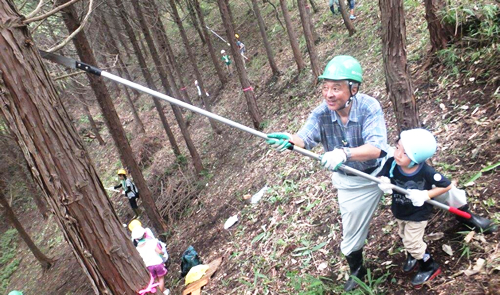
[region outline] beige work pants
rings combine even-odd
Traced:
[[[427,247],[426,243],[423,241],[423,237],[425,230],[428,221],[408,221],[396,219],[398,224],[399,228],[398,234],[402,239],[406,251],[412,255],[412,257],[419,260],[423,258]]]

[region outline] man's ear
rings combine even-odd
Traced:
[[[359,84],[355,83],[353,83],[351,87],[351,89],[352,95],[356,95],[358,92],[359,88]]]

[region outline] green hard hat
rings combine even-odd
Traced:
[[[322,75],[319,76],[318,79],[323,80],[323,79],[334,80],[352,80],[361,83],[363,80],[362,76],[363,72],[360,63],[356,59],[351,56],[344,55],[340,55],[333,58],[327,65]]]
[[[8,295],[22,295],[24,294],[20,291],[14,290],[10,292],[9,291]]]

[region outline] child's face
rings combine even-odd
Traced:
[[[394,154],[394,158],[396,162],[396,164],[400,166],[407,167],[410,165],[411,161],[411,160],[407,155],[405,152],[403,145],[401,144],[401,140],[399,140],[396,146],[396,149]]]

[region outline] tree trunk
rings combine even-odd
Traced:
[[[310,58],[311,65],[311,69],[315,78],[314,81],[315,85],[317,82],[317,78],[320,74],[320,70],[318,58],[314,42],[313,34],[311,29],[309,15],[305,7],[304,0],[297,0],[301,21],[308,50]]]
[[[100,17],[101,22],[104,35],[109,37],[105,41],[109,42],[102,42],[106,44],[107,50],[110,54],[117,55],[119,65],[118,70],[120,76],[125,77],[130,80],[130,75],[124,63],[123,62],[122,57],[119,51],[118,46],[115,40],[112,36],[107,22],[105,17]],[[132,112],[136,125],[136,127],[139,133],[145,134],[145,129],[142,121],[139,116],[132,99],[128,90],[126,86],[125,87],[126,98],[128,102]]]
[[[344,23],[349,33],[349,36],[351,36],[355,34],[356,33],[356,29],[354,27],[352,22],[349,17],[350,17],[346,5],[345,0],[339,0],[339,9],[341,14],[343,18]]]
[[[162,62],[157,51],[153,38],[152,38],[148,28],[148,24],[142,12],[139,0],[132,0],[132,4],[136,13],[139,22],[151,54],[153,61],[157,66],[157,67],[162,85],[167,93],[171,95],[170,86],[171,82],[167,80],[170,75],[162,66]],[[192,158],[195,169],[198,175],[202,172],[203,168],[202,161],[195,147],[185,121],[182,115],[182,113],[179,107],[172,104],[170,104],[186,143],[188,149]],[[163,65],[167,67],[167,64]]]
[[[122,161],[127,167],[131,173],[135,183],[138,187],[140,192],[143,206],[155,229],[159,232],[166,231],[166,226],[161,217],[157,209],[151,193],[139,167],[133,156],[132,150],[128,141],[124,130],[119,119],[108,91],[102,79],[95,75],[87,74],[88,79],[97,99],[111,135],[114,141]],[[97,65],[93,52],[83,30],[74,37],[73,42],[75,47],[82,62],[92,65]],[[72,32],[77,29],[80,25],[77,14],[73,5],[63,9],[63,19],[69,31]],[[67,2],[69,0],[58,0],[59,5]]]
[[[5,186],[0,179],[0,204],[3,208],[5,213],[5,217],[16,229],[23,240],[27,245],[30,250],[39,262],[43,269],[49,269],[55,261],[44,254],[41,251],[36,245],[31,238],[15,215],[15,214],[8,202],[6,197],[3,192]]]
[[[236,66],[241,86],[246,99],[251,119],[253,123],[254,128],[259,130],[262,128],[261,124],[262,118],[259,112],[253,88],[251,85],[246,72],[244,64],[243,59],[236,44],[235,34],[234,29],[233,23],[231,20],[231,14],[228,3],[224,0],[217,0],[221,16],[231,48],[231,53],[233,56],[234,62]]]
[[[88,120],[92,131],[96,137],[99,143],[100,146],[105,145],[105,143],[100,134],[96,124],[91,114],[86,101],[84,97],[80,94],[79,93],[81,103],[83,107],[84,112],[87,117]]]
[[[215,52],[210,36],[210,34],[206,26],[203,14],[202,13],[199,1],[197,0],[193,0],[196,12],[200,21],[205,38],[207,42],[206,45],[207,43],[208,50],[213,63],[216,70],[216,72],[222,85],[225,85],[228,81],[228,80],[220,64],[220,58],[218,58]]]
[[[318,13],[316,12],[318,11],[315,3],[314,0],[309,0],[309,2],[312,8],[314,13]]]
[[[155,35],[159,46],[162,52],[166,52],[168,60],[167,62],[165,59],[165,63],[170,65],[174,70],[181,86],[180,92],[181,96],[177,96],[184,98],[184,101],[192,105],[193,104],[186,90],[186,85],[183,80],[184,75],[180,69],[172,50],[169,39],[167,35],[166,31],[160,16],[159,10],[155,2],[156,1],[147,1],[151,10],[157,12],[153,14],[155,16],[150,18],[150,24]],[[172,87],[174,89],[178,89],[175,80],[175,76],[172,79],[173,82]]]
[[[47,220],[49,216],[49,210],[46,203],[41,196],[41,192],[37,187],[31,174],[26,171],[26,169],[22,169],[25,177],[25,182],[29,192],[32,197],[39,212],[44,220]]]
[[[272,70],[273,75],[279,77],[280,73],[274,59],[274,55],[270,45],[268,41],[266,30],[264,22],[260,13],[260,10],[257,4],[257,0],[250,0],[252,1],[253,9],[255,15],[257,19],[261,35],[264,45],[269,63]]]
[[[197,16],[194,9],[193,5],[190,0],[186,0],[188,11],[192,24],[195,29],[200,37],[201,40],[204,45],[206,42],[205,37],[200,28],[200,24],[198,23]]]
[[[96,294],[123,294],[132,295],[149,281],[149,277],[139,256],[121,225],[96,171],[63,106],[48,72],[44,67],[36,47],[30,45],[33,39],[26,27],[20,25],[23,19],[15,9],[12,0],[0,0],[0,49],[0,97],[0,109],[9,127],[12,131],[37,182],[43,189],[46,199],[54,214],[54,218],[61,228],[66,239],[87,276]]]
[[[386,78],[386,88],[394,109],[398,126],[398,133],[404,130],[419,127],[418,112],[407,62],[406,43],[406,30],[403,5],[403,0],[379,0],[381,13],[383,57],[384,63],[384,70]]]
[[[124,3],[119,0],[115,0],[115,3],[119,11],[119,14],[123,23],[130,42],[131,43],[136,56],[143,75],[149,88],[153,90],[157,91],[154,81],[148,69],[147,65],[146,60],[140,47],[137,41],[136,36],[132,27],[128,22],[129,16],[125,10],[123,5]],[[153,100],[158,113],[172,148],[175,155],[180,157],[181,153],[169,124],[164,113],[163,108],[158,98],[154,97],[153,96]]]
[[[204,105],[205,111],[212,112],[210,104],[206,95],[206,89],[204,85],[203,79],[198,68],[197,64],[197,60],[192,50],[181,20],[176,7],[174,0],[168,0],[169,3],[172,10],[172,15],[179,29],[180,34],[182,38],[189,60],[193,68],[199,86],[201,90],[201,98]],[[212,119],[208,119],[213,130],[217,134],[221,134],[222,132],[217,125],[216,121]]]
[[[426,13],[425,17],[427,21],[431,45],[430,53],[435,53],[440,50],[445,49],[450,41],[454,38],[454,31],[453,26],[447,25],[442,22],[439,16],[439,12],[444,10],[446,6],[446,2],[442,0],[424,0]]]
[[[283,12],[283,16],[285,23],[292,50],[294,57],[296,63],[298,68],[298,72],[300,72],[305,68],[305,64],[301,54],[299,44],[296,35],[295,31],[293,28],[289,12],[288,11],[287,4],[286,0],[280,0],[280,2],[281,8]]]

